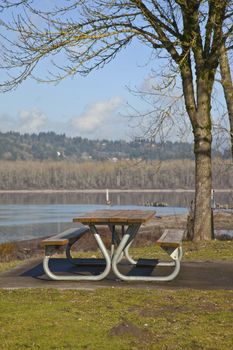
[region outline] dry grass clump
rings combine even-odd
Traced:
[[[44,252],[40,243],[41,239],[32,239],[34,240],[23,241],[19,241],[5,242],[1,244],[0,245],[0,262],[7,262],[27,259],[36,256],[40,255]]]
[[[7,262],[15,258],[17,254],[17,246],[15,242],[8,242],[0,244],[0,261],[3,262]]]

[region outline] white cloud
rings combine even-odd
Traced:
[[[87,134],[91,134],[95,132],[98,127],[104,127],[106,123],[110,122],[112,117],[123,102],[121,98],[116,96],[108,100],[101,101],[88,105],[82,114],[76,117],[71,120],[72,127],[73,127],[79,132]]]
[[[4,114],[6,113],[0,115],[0,131],[2,132],[6,132],[16,130],[16,126],[17,122],[15,119],[11,118],[12,117],[8,114]]]
[[[53,131],[59,134],[64,133],[68,136],[72,137],[77,136],[86,137],[91,139],[95,138],[102,139],[121,139],[127,137],[126,132],[128,126],[125,118],[120,115],[117,111],[124,105],[124,100],[120,97],[115,96],[109,99],[97,101],[96,103],[88,104],[85,108],[83,112],[71,120],[66,116],[59,117],[55,119],[50,118],[38,108],[26,108],[18,112],[16,116],[11,115],[7,113],[0,113],[0,131],[3,132],[14,131],[22,133],[35,133]]]
[[[46,129],[46,126],[48,122],[46,115],[38,109],[35,108],[31,110],[22,110],[18,113],[17,117],[14,117],[8,114],[0,114],[0,131],[3,132],[14,131],[22,133],[37,133]]]
[[[25,133],[36,133],[40,131],[45,125],[47,121],[47,117],[42,112],[37,109],[34,109],[30,110],[24,110],[20,111],[19,116],[19,128],[20,132]]]

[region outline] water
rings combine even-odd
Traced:
[[[42,193],[37,194],[33,193],[27,193],[15,194],[9,193],[0,194],[0,243],[15,240],[22,240],[49,236],[47,235],[55,234],[67,228],[76,226],[72,222],[73,218],[84,212],[100,209],[137,209],[156,210],[156,215],[170,215],[187,213],[188,208],[193,197],[193,193],[113,193],[110,192],[110,200],[114,204],[110,207],[105,204],[105,193],[54,193],[50,194]],[[148,202],[165,202],[170,206],[166,207],[146,207],[142,204]]]

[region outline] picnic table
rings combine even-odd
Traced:
[[[142,224],[146,223],[150,220],[155,218],[155,211],[147,210],[98,210],[82,214],[72,220],[80,226],[78,230],[72,230],[67,233],[59,235],[43,241],[46,248],[46,255],[44,261],[44,269],[48,276],[56,280],[100,280],[106,277],[112,269],[115,275],[120,279],[126,281],[169,281],[175,278],[179,272],[180,268],[180,261],[182,257],[182,250],[181,245],[182,237],[172,234],[171,230],[166,230],[160,239],[156,243],[170,255],[173,261],[159,262],[155,266],[175,266],[171,274],[164,276],[157,276],[125,275],[120,270],[120,266],[123,256],[129,264],[137,265],[138,261],[134,260],[129,253],[129,249],[137,234]],[[87,227],[82,225],[87,225],[92,233],[103,256],[105,268],[100,274],[87,276],[73,275],[75,276],[57,275],[50,271],[48,264],[49,259],[56,247],[67,243],[67,257],[72,263],[72,258],[70,252],[72,245],[82,236],[87,232]],[[111,247],[109,251],[101,237],[100,226],[106,226],[111,237]]]

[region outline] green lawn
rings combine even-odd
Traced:
[[[233,322],[233,291],[164,290],[105,288],[92,291],[59,290],[51,289],[0,290],[0,348],[6,350],[36,349],[51,350],[73,349],[100,350],[110,349],[125,350],[147,349],[164,350],[232,350],[233,338],[232,326]],[[214,242],[204,243],[184,243],[185,252],[184,260],[233,260],[233,242]],[[150,257],[154,257],[154,246],[144,248],[136,248],[132,250],[135,256],[147,253]],[[1,270],[11,267],[17,262],[12,262],[0,265]]]
[[[191,242],[183,242],[183,253],[184,251],[183,261],[199,260],[204,261],[229,260],[233,261],[233,241],[222,241],[215,240],[211,241],[204,241],[195,243]],[[149,258],[154,258],[158,256],[162,258],[167,258],[168,256],[167,254],[162,252],[161,248],[153,245],[147,247],[137,248],[132,248],[131,250],[132,254],[136,256],[136,257],[145,256]]]
[[[233,318],[233,311],[232,307],[233,291],[205,291],[183,290],[176,291],[154,290],[116,289],[110,288],[93,291],[55,290],[22,290],[0,291],[0,341],[2,349],[46,349],[89,349],[94,350],[115,349],[119,350],[128,349],[191,350],[232,350],[233,338],[232,328]]]

